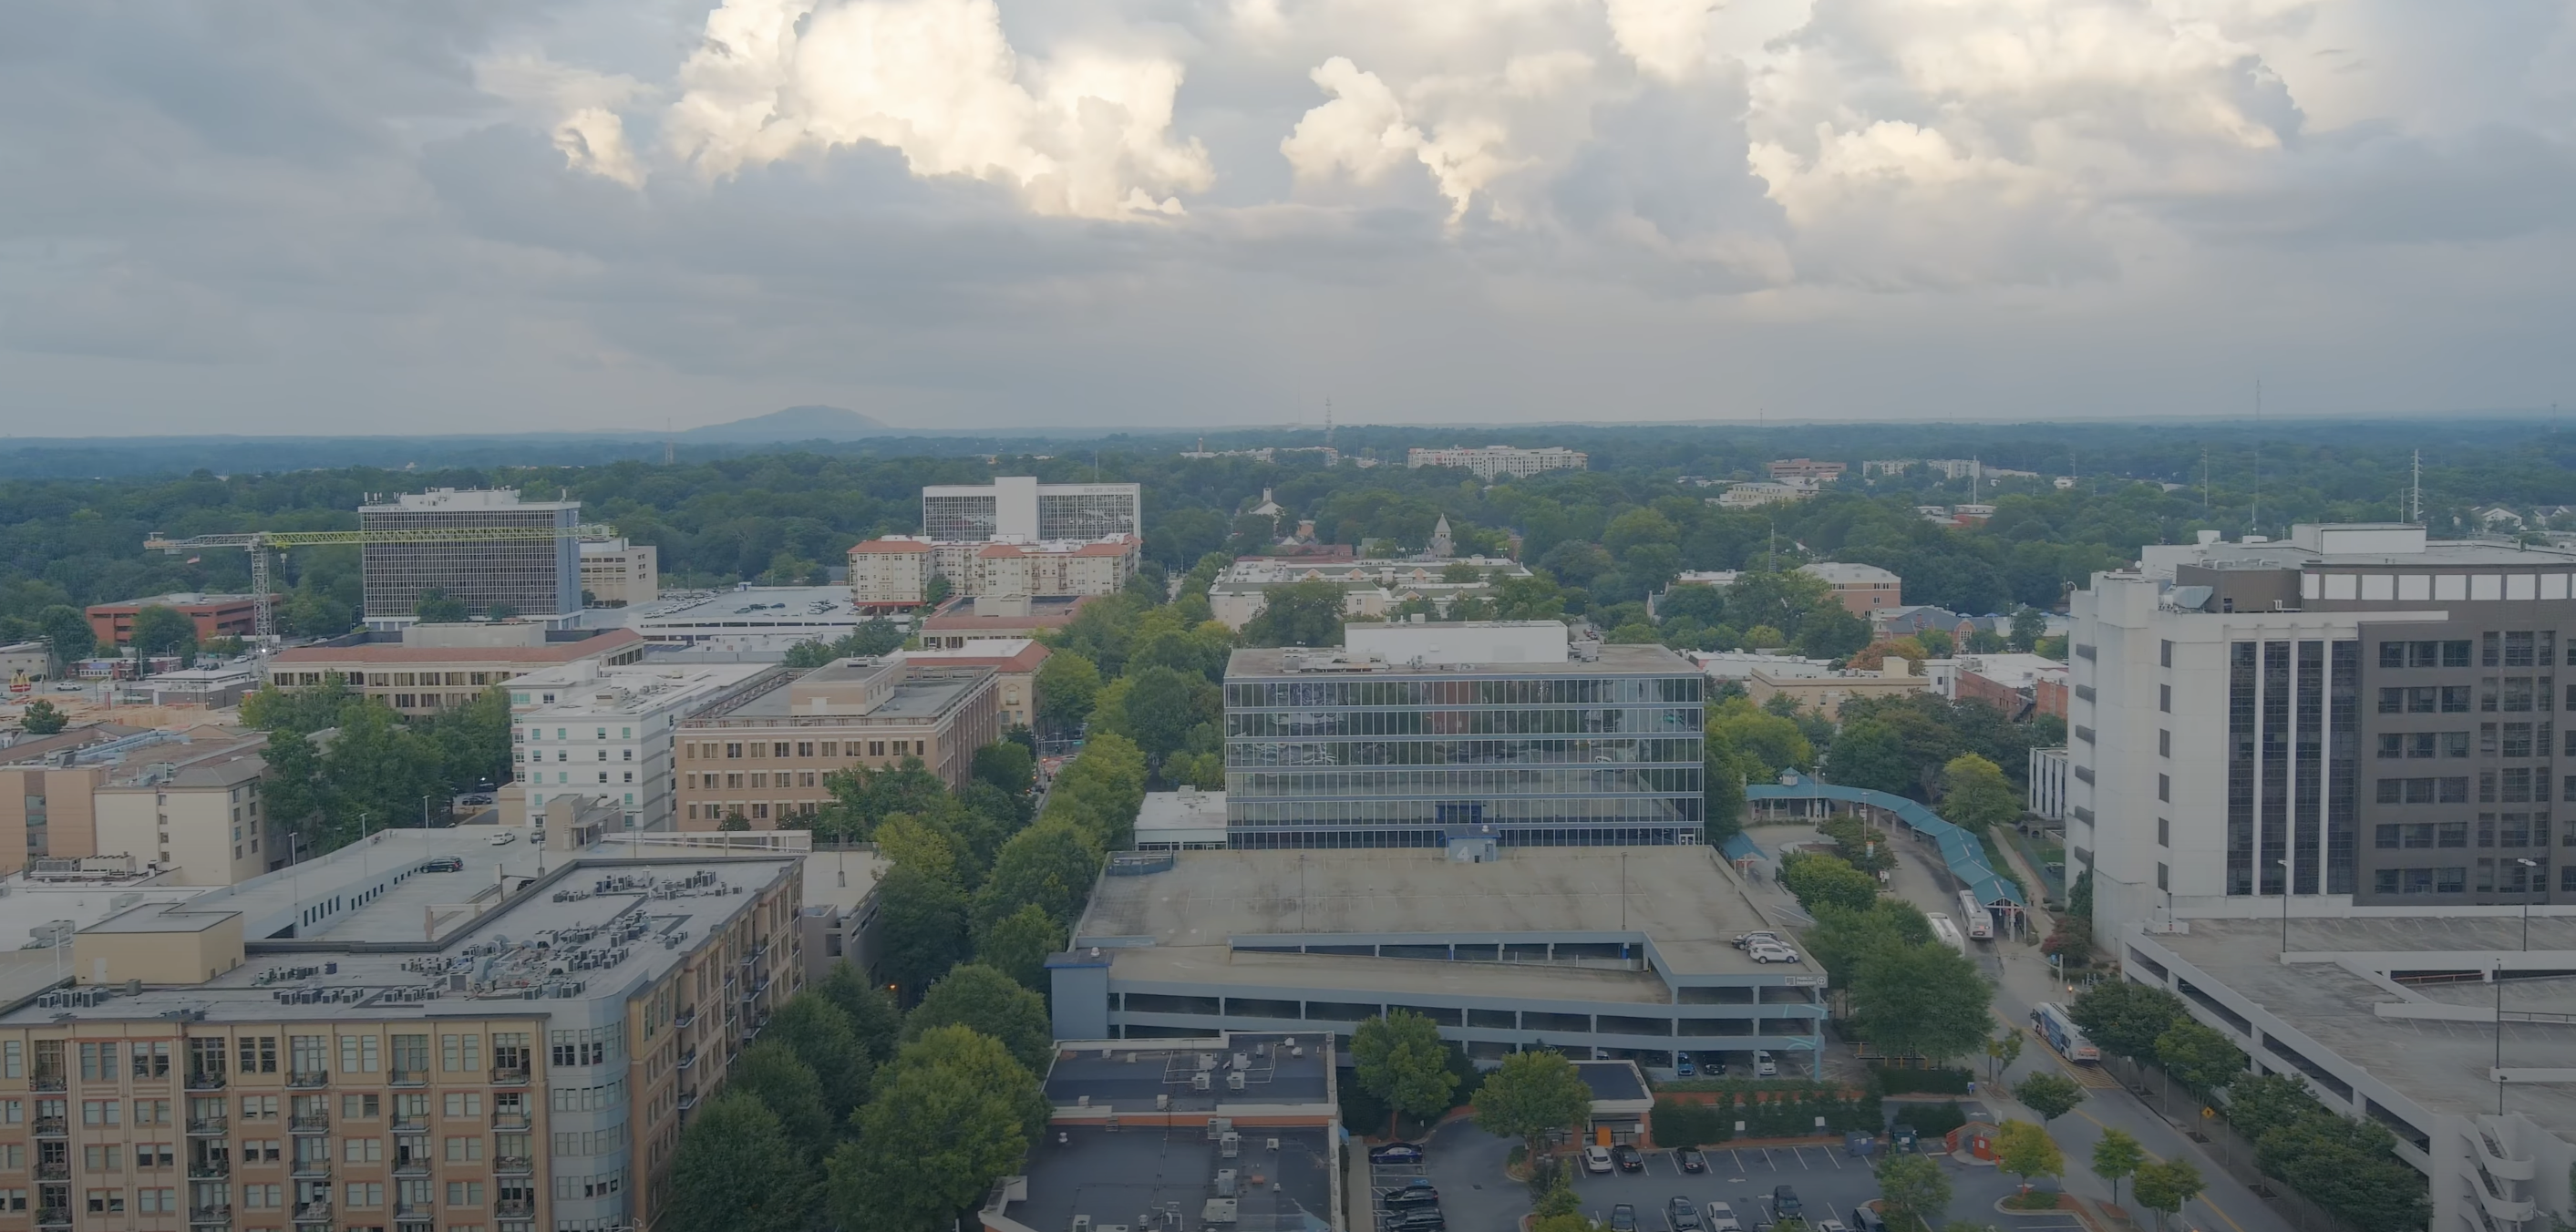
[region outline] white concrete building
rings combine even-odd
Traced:
[[[1730,483],[1723,495],[1709,499],[1709,503],[1730,509],[1756,508],[1766,505],[1798,501],[1812,498],[1819,491],[1813,484],[1797,484],[1763,481]]]
[[[1502,477],[1525,477],[1556,469],[1588,469],[1588,454],[1560,447],[1529,449],[1495,445],[1479,448],[1409,449],[1407,459],[1408,468],[1455,467],[1466,469],[1487,482]]]
[[[2030,812],[2047,820],[2062,822],[2066,815],[2066,797],[2069,765],[2067,748],[2060,746],[2052,748],[2032,748],[2028,754],[2026,806]]]
[[[1112,534],[1142,535],[1141,486],[1133,483],[1043,484],[1033,477],[999,477],[990,485],[936,485],[922,488],[924,534],[936,541],[951,542],[1088,540]]]
[[[1275,557],[1240,560],[1223,571],[1210,587],[1209,596],[1213,617],[1238,631],[1266,607],[1268,590],[1301,581],[1326,581],[1343,588],[1345,616],[1377,620],[1414,598],[1432,603],[1435,617],[1445,617],[1457,599],[1488,596],[1497,582],[1531,576],[1526,566],[1509,558],[1477,556],[1440,559],[1376,560],[1317,562]],[[1467,564],[1480,572],[1474,580],[1448,581],[1449,568]]]
[[[558,796],[575,795],[610,801],[624,812],[627,830],[675,830],[675,732],[683,720],[759,694],[793,673],[773,663],[644,663],[606,668],[586,660],[511,680],[514,782],[505,792],[504,819],[520,825]]]
[[[934,544],[927,536],[884,536],[854,545],[848,552],[848,577],[852,601],[861,606],[892,606],[917,605],[928,601],[930,585],[935,572],[933,562]]]
[[[628,606],[652,602],[659,594],[658,549],[652,545],[636,545],[622,538],[579,544],[581,586],[592,606]]]

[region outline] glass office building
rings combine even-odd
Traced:
[[[1703,677],[1683,658],[1660,646],[1605,646],[1593,658],[1554,663],[1423,664],[1325,650],[1261,649],[1235,651],[1225,683],[1228,839],[1236,848],[1437,846],[1454,837],[1489,834],[1502,845],[1692,845],[1703,841]]]

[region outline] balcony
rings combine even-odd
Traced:
[[[429,1158],[424,1155],[396,1159],[392,1168],[392,1175],[399,1178],[415,1178],[429,1176],[431,1165]]]
[[[429,1075],[426,1070],[410,1069],[394,1069],[389,1073],[389,1085],[400,1087],[412,1087],[425,1086],[429,1081]]]
[[[68,1228],[72,1226],[72,1213],[69,1207],[45,1207],[38,1210],[36,1216],[36,1226]]]
[[[224,1225],[231,1221],[231,1209],[227,1204],[213,1206],[197,1206],[190,1208],[188,1220],[192,1226]]]
[[[428,1205],[422,1204],[398,1203],[395,1208],[395,1218],[397,1222],[416,1223],[428,1223],[434,1218],[432,1210]]]
[[[40,1138],[54,1138],[67,1137],[67,1118],[62,1116],[40,1117],[34,1119],[33,1133]]]
[[[38,1073],[30,1079],[30,1090],[38,1092],[64,1092],[67,1088],[67,1076],[59,1073]]]
[[[331,1174],[331,1164],[329,1160],[315,1159],[299,1159],[292,1162],[290,1175],[297,1180],[327,1180]]]
[[[330,1078],[328,1071],[320,1070],[296,1070],[290,1072],[288,1078],[288,1086],[294,1088],[316,1088],[328,1086]]]
[[[693,1068],[696,1063],[698,1055],[696,1048],[691,1048],[682,1053],[677,1063],[677,1069],[685,1073]]]
[[[38,1162],[34,1167],[36,1179],[40,1181],[68,1181],[70,1176],[70,1167],[67,1160],[50,1162]]]
[[[402,1114],[398,1113],[391,1122],[390,1132],[399,1136],[417,1136],[426,1135],[429,1131],[429,1123],[425,1115]]]
[[[299,1135],[327,1134],[330,1127],[330,1116],[326,1113],[305,1113],[292,1116],[289,1123],[290,1132]]]
[[[493,1159],[492,1169],[495,1176],[522,1176],[531,1175],[533,1168],[532,1157],[524,1156],[498,1156]]]
[[[218,1159],[191,1160],[187,1170],[188,1179],[193,1181],[202,1180],[209,1181],[227,1179],[230,1174],[230,1165],[228,1160]]]
[[[332,1204],[328,1201],[317,1201],[299,1205],[292,1216],[293,1222],[299,1224],[329,1224],[332,1219]]]
[[[189,1072],[184,1079],[184,1089],[191,1092],[223,1090],[227,1084],[227,1075],[222,1072]]]
[[[533,1200],[529,1198],[505,1198],[495,1202],[494,1211],[496,1218],[530,1218],[533,1214]]]
[[[220,1116],[190,1118],[187,1124],[186,1132],[191,1136],[222,1136],[228,1132],[228,1117]]]
[[[506,1068],[496,1067],[491,1070],[490,1080],[493,1085],[516,1086],[526,1086],[530,1080],[530,1069],[524,1066]]]
[[[693,1025],[697,1016],[697,1009],[693,1006],[681,1008],[673,1019],[674,1028],[685,1029]]]
[[[686,1112],[695,1107],[698,1102],[698,1092],[692,1088],[682,1087],[679,1092],[677,1107],[679,1111]]]
[[[494,1130],[508,1132],[525,1132],[531,1128],[531,1118],[526,1111],[496,1111],[491,1116],[491,1125]]]

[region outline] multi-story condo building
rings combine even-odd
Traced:
[[[676,859],[624,858],[460,842],[439,860],[391,842],[368,845],[180,903],[142,903],[77,931],[69,941],[78,986],[22,999],[0,1018],[0,1142],[25,1173],[11,1178],[13,1215],[33,1228],[234,1229],[558,1230],[651,1227],[671,1199],[670,1164],[681,1127],[802,977],[797,859],[685,853]]]
[[[284,650],[266,660],[267,681],[281,688],[315,687],[337,677],[353,691],[375,698],[404,713],[425,713],[465,706],[491,686],[510,682],[526,674],[582,661],[612,668],[640,661],[648,647],[644,636],[632,630],[550,631],[532,623],[414,625],[397,634],[357,634],[320,645]]]
[[[1479,448],[1409,449],[1407,460],[1408,468],[1455,467],[1467,469],[1481,479],[1489,481],[1499,477],[1525,477],[1556,469],[1588,469],[1587,453],[1556,447],[1529,449],[1494,445]]]
[[[899,657],[843,659],[762,689],[735,696],[682,722],[678,733],[682,830],[718,830],[729,817],[740,815],[753,829],[786,828],[789,819],[811,816],[832,797],[825,776],[852,767],[883,769],[916,757],[954,789],[962,789],[971,773],[974,751],[1001,738],[1001,710],[996,668],[980,664],[951,666]]]
[[[1799,572],[1818,578],[1829,586],[1838,602],[1854,615],[1867,619],[1875,612],[1902,605],[1902,578],[1894,572],[1871,565],[1842,562],[1818,562],[1799,567]]]
[[[962,591],[978,598],[980,611],[986,599],[1004,601],[1075,595],[1105,595],[1118,593],[1135,574],[1141,559],[1141,539],[1133,535],[1118,534],[1086,542],[1063,541],[1031,544],[990,543],[977,550],[971,585]]]
[[[272,833],[262,805],[266,734],[211,727],[180,732],[102,726],[11,749],[0,767],[0,853],[0,872],[34,867],[151,874],[156,885],[223,886],[247,880],[292,860],[283,835]]]
[[[924,533],[931,539],[950,542],[1088,540],[1113,534],[1142,535],[1141,485],[1129,483],[1093,484],[1041,484],[1033,477],[1002,477],[985,486],[953,485],[927,486],[922,489]]]
[[[511,682],[514,782],[505,792],[504,821],[515,820],[508,795],[519,795],[520,816],[535,816],[553,797],[576,795],[605,801],[622,812],[627,830],[665,831],[677,828],[676,733],[687,717],[786,680],[790,669],[771,663],[659,663],[604,667],[592,659],[524,675]]]
[[[424,592],[435,588],[479,615],[501,608],[530,619],[551,619],[582,611],[579,542],[568,534],[549,538],[491,541],[451,540],[372,542],[362,546],[365,620],[382,628],[409,623]],[[516,489],[464,490],[441,488],[360,506],[360,528],[367,530],[440,530],[505,528],[569,530],[578,524],[579,501],[523,501]]]
[[[1703,675],[1665,647],[1573,643],[1560,622],[1348,624],[1344,649],[1247,649],[1233,652],[1225,685],[1229,841],[1237,848],[1434,846],[1471,832],[1511,845],[1657,845],[1702,841]]]
[[[854,545],[848,552],[848,576],[852,602],[862,606],[885,607],[907,607],[929,602],[933,572],[933,541],[925,536],[884,536]]]
[[[628,606],[652,602],[659,594],[658,549],[652,545],[633,545],[623,538],[579,544],[580,585],[593,605]]]
[[[1034,725],[1037,709],[1036,672],[1052,651],[1044,644],[1028,638],[977,639],[966,647],[898,651],[900,657],[922,668],[990,667],[995,671],[1000,717],[1005,727]]]

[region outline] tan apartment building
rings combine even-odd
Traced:
[[[580,584],[588,599],[586,606],[625,606],[652,602],[659,594],[658,549],[651,545],[632,545],[624,538],[580,544]]]
[[[539,624],[500,623],[412,625],[398,634],[355,635],[331,644],[286,650],[268,659],[268,681],[282,688],[319,686],[334,675],[348,682],[351,690],[378,699],[404,714],[429,713],[468,705],[489,687],[537,671],[586,660],[616,667],[643,659],[647,639],[632,629],[611,629],[572,638],[569,631],[552,634]]]
[[[291,858],[268,831],[260,800],[265,734],[211,726],[183,732],[101,725],[0,749],[0,873],[39,868],[37,861],[74,862],[130,856],[132,873],[162,870],[161,884],[221,886],[255,877]]]
[[[1913,665],[1901,657],[1888,656],[1882,672],[1836,672],[1818,676],[1775,676],[1761,668],[1755,668],[1745,679],[1746,694],[1757,704],[1767,703],[1773,696],[1790,696],[1800,710],[1810,710],[1827,719],[1839,719],[1839,707],[1850,699],[1895,696],[1931,690],[1932,678],[1913,672]]]
[[[1026,599],[1044,596],[1103,595],[1118,593],[1135,574],[1141,559],[1141,540],[1131,535],[1112,535],[1096,541],[1026,544],[990,543],[977,550],[971,584],[959,586],[960,592],[986,599]]]
[[[962,648],[939,648],[903,651],[900,656],[917,665],[928,667],[991,667],[996,673],[1001,719],[1004,727],[1033,725],[1037,706],[1036,673],[1051,652],[1046,645],[1027,638],[979,639]]]
[[[1901,577],[1889,570],[1864,564],[1840,562],[1819,562],[1801,566],[1800,572],[1824,581],[1847,611],[1866,620],[1878,612],[1903,606]]]
[[[461,844],[463,870],[442,872],[420,852],[356,851],[183,903],[139,905],[73,935],[78,987],[44,993],[0,1016],[0,1108],[10,1213],[39,1229],[486,1232],[652,1227],[671,1198],[670,1164],[682,1125],[802,977],[797,860],[713,855],[631,859],[570,853],[538,874],[537,852]]]
[[[1079,596],[1067,598],[1032,598],[1021,604],[990,604],[963,597],[953,598],[922,619],[918,639],[922,647],[936,649],[961,649],[976,641],[1030,639],[1068,626],[1095,596]],[[997,606],[1015,609],[1004,612],[986,610]]]
[[[855,544],[848,553],[848,573],[852,602],[861,607],[893,607],[918,605],[927,602],[934,569],[934,543],[925,537],[887,536]]]
[[[754,829],[780,828],[791,819],[811,816],[831,799],[825,776],[857,765],[881,770],[917,757],[954,790],[966,785],[974,751],[1001,738],[998,672],[990,666],[929,666],[900,657],[838,660],[752,697],[684,720],[679,731],[681,830],[717,830],[729,816],[740,815]]]

